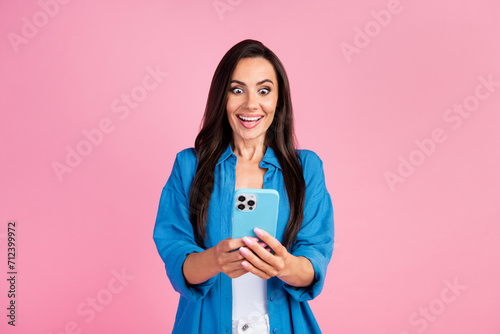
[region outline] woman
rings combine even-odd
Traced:
[[[173,333],[321,333],[307,302],[321,293],[327,268],[333,249],[333,208],[325,185],[322,162],[314,152],[295,149],[292,107],[288,79],[283,66],[274,53],[258,41],[246,40],[237,44],[228,51],[217,67],[210,88],[202,127],[195,141],[195,147],[178,152],[171,175],[162,192],[154,232],[154,239],[159,253],[165,263],[167,274],[175,290],[181,293]],[[231,205],[234,191],[241,188],[261,188],[278,190],[280,201],[276,238],[259,229],[254,230],[260,240],[254,237],[231,239]]]

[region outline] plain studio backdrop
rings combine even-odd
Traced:
[[[322,294],[310,303],[324,333],[358,334],[499,334],[498,311],[500,307],[500,137],[498,129],[500,118],[500,4],[495,1],[356,0],[350,1],[219,0],[167,1],[151,0],[135,1],[1,0],[0,5],[0,329],[1,333],[170,333],[179,297],[170,284],[152,238],[160,193],[169,176],[176,152],[194,145],[214,70],[227,49],[245,38],[259,39],[280,57],[289,75],[300,148],[313,149],[322,158],[335,212],[335,248]],[[16,222],[14,241],[16,274],[8,274],[8,222]]]

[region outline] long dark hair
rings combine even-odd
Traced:
[[[263,58],[269,61],[274,67],[278,81],[279,93],[276,112],[272,123],[266,133],[265,145],[273,149],[282,169],[285,186],[290,208],[290,214],[282,244],[290,250],[301,227],[303,219],[305,191],[305,185],[300,158],[297,153],[293,122],[293,111],[290,93],[289,81],[282,63],[274,53],[260,42],[247,39],[233,46],[224,56],[218,65],[211,83],[201,129],[195,141],[195,148],[198,160],[197,171],[191,186],[189,197],[189,203],[190,217],[196,242],[203,248],[206,234],[206,222],[210,198],[214,187],[214,173],[215,167],[220,157],[232,140],[232,131],[226,113],[227,94],[233,72],[240,59],[247,58]]]

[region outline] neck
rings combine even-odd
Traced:
[[[264,156],[266,149],[264,144],[264,140],[251,140],[253,141],[238,140],[234,137],[232,145],[233,151],[237,157],[242,159],[246,161],[255,161],[260,162]]]

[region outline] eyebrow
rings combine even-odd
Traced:
[[[268,79],[264,79],[264,80],[258,82],[257,85],[260,85],[266,82],[268,82],[272,84],[273,85],[275,84],[271,81],[273,80]],[[247,85],[245,83],[238,80],[231,80],[230,84],[231,83],[235,83],[245,86]]]

